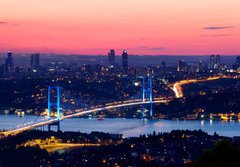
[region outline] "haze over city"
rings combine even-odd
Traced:
[[[167,1],[153,0],[88,0],[90,1],[82,0],[43,0],[39,1],[33,0],[9,0],[0,2],[0,50],[6,52],[9,50],[16,53],[36,52],[45,53],[98,55],[105,55],[108,50],[114,48],[120,55],[125,48],[130,54],[149,55],[208,55],[212,54],[235,55],[239,54],[240,32],[240,12],[239,8],[240,4],[240,0],[203,0],[199,1],[187,0],[171,0]]]

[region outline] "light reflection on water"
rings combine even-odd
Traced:
[[[149,134],[154,131],[159,132],[169,132],[173,130],[181,129],[186,130],[186,129],[191,130],[196,130],[201,129],[212,135],[216,131],[219,135],[228,136],[240,136],[240,123],[237,121],[217,121],[213,120],[197,121],[187,121],[165,120],[159,120],[137,119],[127,119],[123,118],[105,119],[103,121],[99,121],[96,119],[83,119],[76,118],[72,119],[68,119],[61,122],[61,130],[66,131],[78,131],[86,133],[89,133],[93,131],[99,131],[109,133],[119,133],[124,135],[125,137],[138,136],[141,134]],[[38,119],[38,116],[30,116],[20,117],[12,115],[0,115],[0,129],[12,129],[18,127],[16,126],[25,122],[30,122]]]

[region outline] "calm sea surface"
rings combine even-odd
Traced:
[[[117,134],[123,134],[125,137],[138,136],[141,134],[148,134],[154,131],[159,132],[169,132],[172,130],[182,129],[184,130],[188,129],[189,130],[196,130],[201,129],[209,134],[213,134],[215,132],[220,135],[225,136],[233,137],[234,136],[240,136],[240,122],[236,121],[220,122],[222,121],[184,121],[164,120],[160,120],[124,119],[125,118],[107,119],[107,118],[102,121],[95,119],[85,119],[75,118],[73,119],[64,120],[61,124],[61,130],[66,131],[78,131],[88,133],[95,131],[105,132]],[[34,116],[28,116],[20,117],[13,115],[0,115],[0,129],[6,129],[8,130],[16,128],[17,126],[25,124],[31,122],[36,122],[41,121],[42,117]]]

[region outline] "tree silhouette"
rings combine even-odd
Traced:
[[[229,141],[224,140],[219,142],[214,146],[214,148],[210,150],[205,150],[200,157],[199,157],[194,165],[196,167],[235,167],[240,166],[240,152],[239,148],[238,148],[229,142]]]

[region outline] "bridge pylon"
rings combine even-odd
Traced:
[[[153,117],[153,100],[152,85],[153,87],[152,82],[152,76],[147,76],[149,77],[143,77],[142,86],[142,98],[143,102],[146,102],[148,98],[147,99],[147,94],[149,97],[150,104],[149,115],[151,117]],[[147,105],[143,104],[142,113],[142,117],[144,118],[145,116],[145,112],[146,106]]]
[[[58,132],[60,129],[60,120],[61,116],[60,114],[61,110],[60,105],[60,86],[48,86],[48,119],[52,118],[51,117],[51,107],[56,107],[57,113],[57,117],[58,121],[56,123],[50,124],[49,123],[48,128],[49,132],[51,130],[51,126],[57,126]],[[52,102],[51,93],[52,90],[55,90],[56,92],[56,101],[54,102]]]

